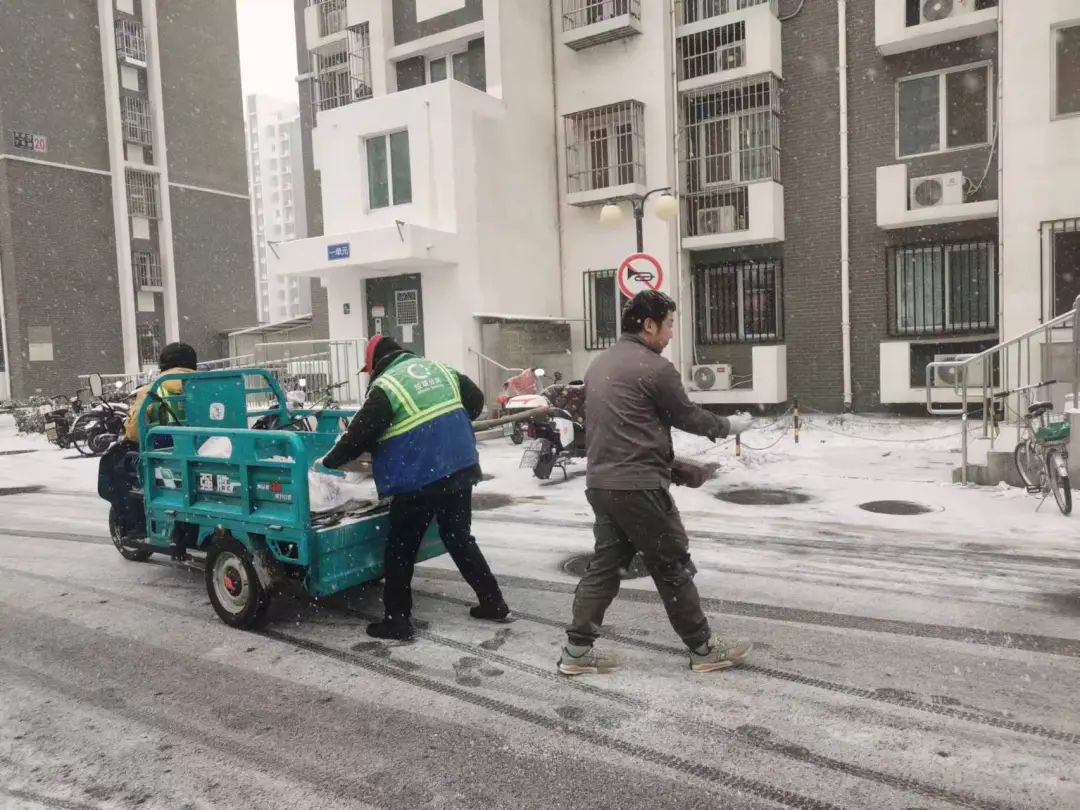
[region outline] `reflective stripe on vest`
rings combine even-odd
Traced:
[[[393,422],[379,439],[383,441],[403,434],[430,421],[463,407],[458,382],[453,371],[434,361],[412,357],[406,357],[396,362],[372,383],[379,388],[389,397],[394,413]],[[431,385],[430,380],[440,380],[447,385],[438,384]],[[444,387],[449,387],[449,395],[445,392]]]

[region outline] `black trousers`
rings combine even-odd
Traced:
[[[394,496],[390,511],[390,535],[385,554],[384,608],[388,619],[410,618],[412,609],[411,582],[417,555],[425,532],[433,519],[437,521],[440,538],[465,580],[473,588],[481,605],[502,604],[503,598],[497,582],[471,532],[472,486],[458,490],[435,493],[415,492]]]
[[[636,552],[640,552],[666,609],[671,626],[689,647],[697,648],[710,639],[710,626],[702,610],[698,593],[693,581],[695,570],[690,558],[688,538],[673,500],[667,490],[623,491],[590,489],[585,493],[595,515],[594,531],[595,549],[594,556],[576,590],[573,605],[573,618],[567,632],[570,643],[588,647],[599,637],[605,613],[620,589],[620,569],[628,567]]]

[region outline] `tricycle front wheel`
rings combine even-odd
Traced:
[[[213,607],[223,622],[239,629],[254,629],[266,621],[270,595],[260,582],[250,552],[233,537],[226,535],[214,540],[207,555],[205,572],[207,591]]]

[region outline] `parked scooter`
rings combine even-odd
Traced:
[[[63,450],[72,447],[71,430],[74,422],[83,411],[83,396],[89,393],[88,389],[80,389],[73,400],[64,395],[55,396],[50,399],[51,409],[44,415],[45,429],[46,436],[49,442],[55,444]]]
[[[506,409],[528,410],[548,406],[548,412],[525,421],[520,430],[532,441],[522,457],[521,467],[532,469],[537,479],[548,480],[555,468],[559,467],[567,479],[566,465],[572,460],[585,457],[585,389],[582,381],[561,384],[561,375],[557,371],[554,376],[555,382],[538,393],[519,396],[507,402]],[[539,378],[544,378],[543,370],[537,370]]]
[[[107,392],[102,387],[100,375],[91,375],[91,389],[103,391],[101,395],[97,396],[97,402],[86,409],[76,418],[69,431],[70,443],[81,455],[90,457],[101,456],[124,432],[124,426],[134,394],[126,391],[125,383],[118,381],[111,392]]]
[[[544,368],[528,368],[504,382],[503,393],[498,396],[502,416],[509,416],[549,405],[548,401],[541,395],[545,373]],[[504,433],[516,445],[522,444],[525,437],[525,425],[521,422],[513,422],[505,426]]]

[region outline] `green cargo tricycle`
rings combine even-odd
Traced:
[[[263,369],[240,369],[164,375],[158,378],[139,410],[140,440],[137,455],[130,444],[126,459],[137,476],[145,518],[145,538],[137,542],[123,536],[112,511],[109,527],[115,546],[127,560],[144,561],[154,553],[205,552],[205,585],[211,602],[222,621],[237,628],[252,628],[264,621],[272,594],[288,580],[297,581],[312,597],[325,597],[381,578],[389,526],[387,502],[353,503],[333,512],[311,514],[308,475],[312,462],[333,447],[344,421],[355,415],[355,410],[294,410],[271,373]],[[433,523],[425,537],[417,559],[429,559],[445,552]],[[167,396],[162,385],[171,380],[182,381],[183,394]],[[281,425],[284,429],[251,429],[255,423]]]

